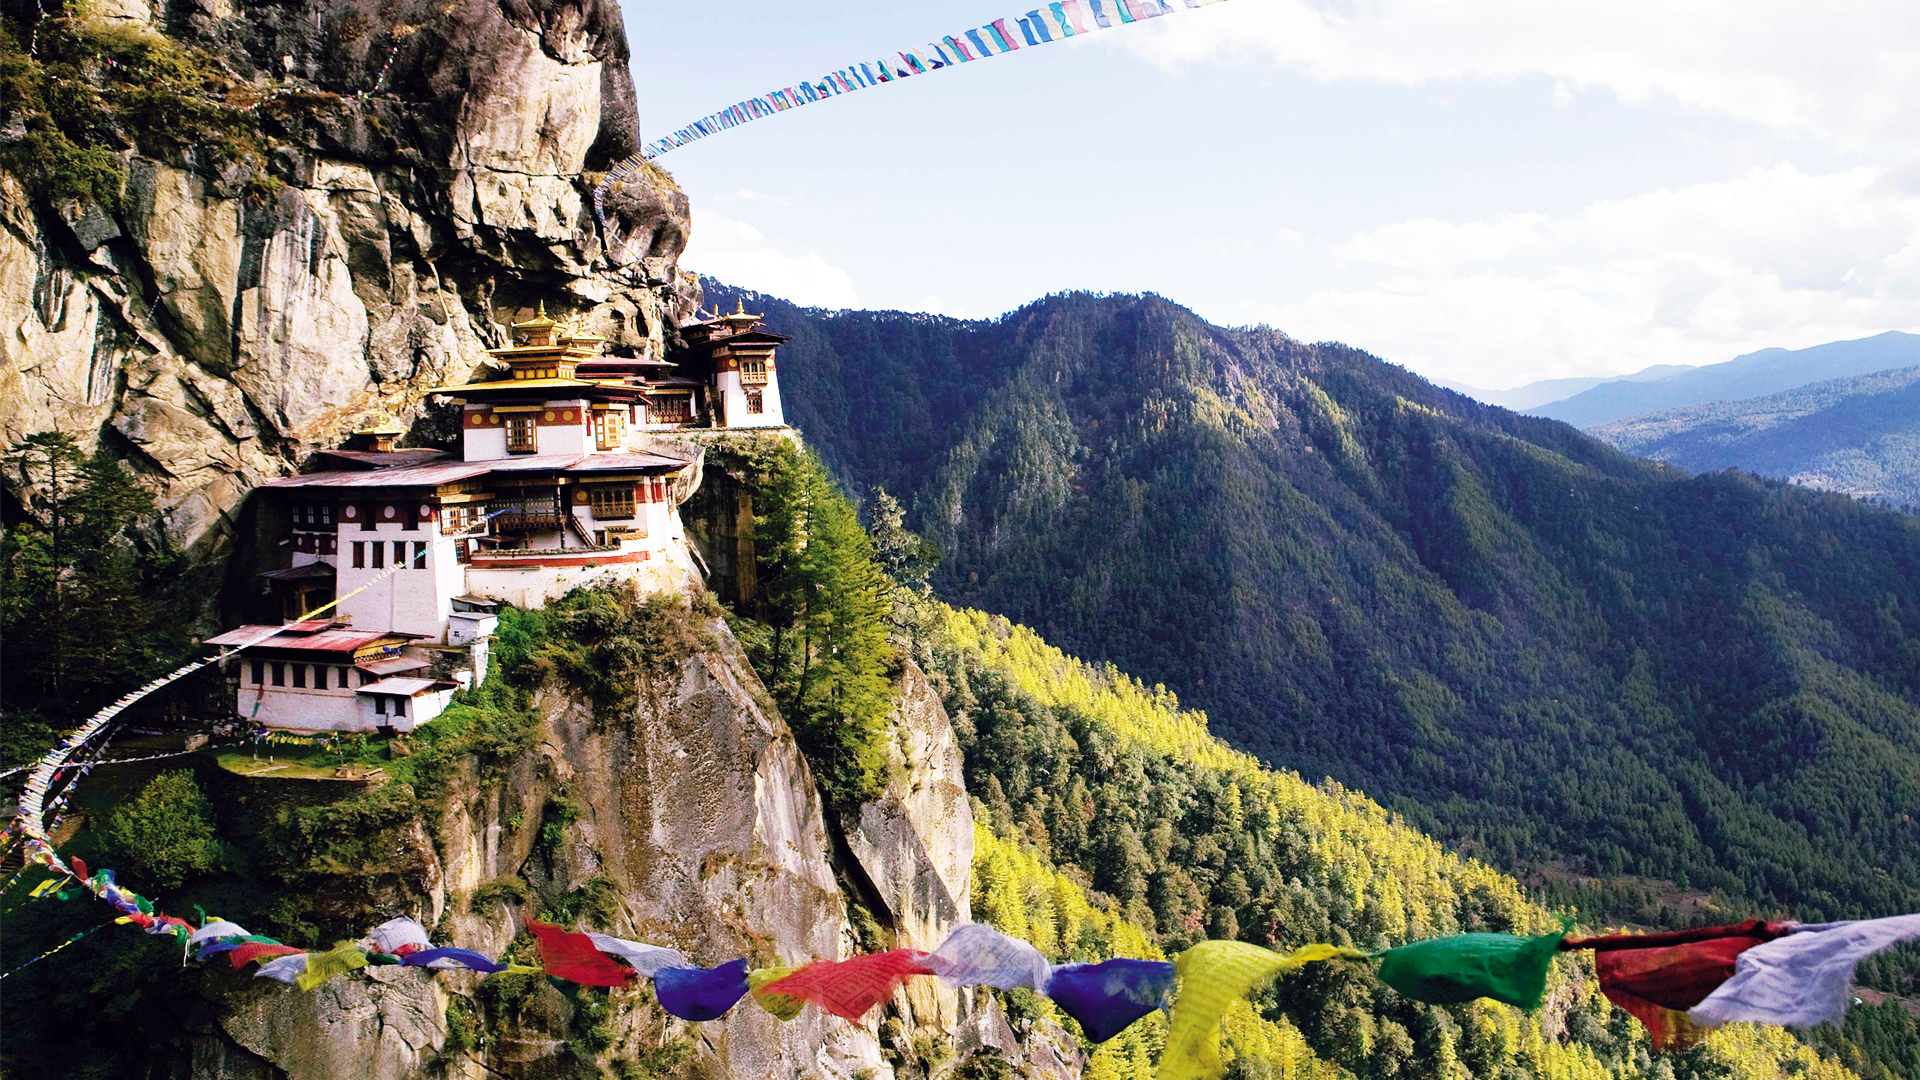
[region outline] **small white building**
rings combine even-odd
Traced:
[[[427,676],[432,661],[411,651],[414,635],[381,630],[359,630],[329,619],[285,624],[263,641],[257,640],[273,626],[243,626],[206,642],[209,646],[230,648],[253,642],[240,657],[239,716],[266,727],[312,731],[378,732],[384,729],[404,733],[436,718],[447,705],[459,683]]]
[[[394,449],[395,427],[361,432],[358,446],[313,453],[300,474],[263,485],[261,512],[282,527],[289,564],[260,575],[289,620],[338,598],[327,619],[290,623],[241,654],[237,714],[267,727],[306,731],[409,731],[437,716],[458,687],[483,679],[500,603],[536,609],[582,584],[623,577],[651,590],[678,589],[697,574],[678,512],[697,480],[691,461],[629,446],[643,432],[693,427],[783,427],[773,351],[785,338],[758,330],[759,317],[740,312],[681,328],[688,346],[665,361],[604,356],[604,338],[571,331],[542,311],[514,327],[515,345],[491,351],[481,379],[431,392],[461,402],[462,440],[458,456],[434,449]],[[215,648],[240,646],[270,628],[251,625],[210,640]]]

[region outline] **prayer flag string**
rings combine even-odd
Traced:
[[[608,193],[656,157],[701,139],[763,118],[840,95],[1067,38],[1174,13],[1177,9],[1167,0],[1058,0],[1010,19],[1005,18],[877,59],[858,62],[819,77],[740,101],[645,144],[639,152],[614,166],[596,187],[593,196],[595,219],[605,228],[604,202]],[[1185,8],[1201,8],[1223,0],[1181,0]]]

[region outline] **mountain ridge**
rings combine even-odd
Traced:
[[[1111,661],[1209,711],[1223,735],[1266,760],[1361,788],[1432,833],[1503,865],[1569,853],[1595,873],[1635,873],[1727,895],[1758,907],[1864,913],[1920,903],[1920,865],[1901,806],[1920,800],[1920,527],[1845,499],[1728,474],[1690,478],[1623,454],[1565,425],[1477,403],[1343,345],[1305,345],[1272,330],[1225,330],[1159,298],[1056,294],[991,323],[807,310],[709,283],[709,301],[745,300],[793,336],[781,369],[807,439],[858,491],[884,487],[912,505],[914,522],[946,551],[942,596],[1031,624],[1074,655]]]
[[[1920,506],[1920,365],[1821,382],[1762,397],[1687,407],[1633,417],[1597,426],[1589,432],[1618,448],[1693,471],[1733,468],[1899,506]]]
[[[1718,401],[1732,401],[1764,396],[1823,381],[1893,369],[1920,362],[1920,335],[1891,330],[1865,338],[1828,343],[1797,350],[1770,348],[1744,354],[1726,363],[1704,366],[1651,382],[1609,382],[1558,401],[1523,411],[1587,428],[1643,414]]]

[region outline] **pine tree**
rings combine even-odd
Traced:
[[[776,457],[755,502],[768,512],[756,518],[755,541],[771,632],[761,662],[762,673],[832,803],[844,810],[876,797],[884,781],[884,738],[887,712],[891,709],[890,647],[886,630],[891,582],[875,561],[873,546],[851,506],[810,454],[786,447]]]

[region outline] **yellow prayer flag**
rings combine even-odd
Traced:
[[[366,952],[353,942],[341,942],[329,951],[310,953],[305,971],[297,976],[296,982],[302,991],[310,991],[335,977],[355,969],[367,967],[368,962]]]
[[[766,992],[762,988],[798,971],[797,967],[772,967],[753,970],[747,976],[748,987],[755,1001],[766,1011],[783,1021],[789,1021],[799,1016],[804,1006],[803,1001],[790,995]]]
[[[1205,941],[1186,950],[1174,961],[1180,983],[1156,1080],[1194,1080],[1224,1076],[1224,1067],[1219,1054],[1220,1020],[1231,1003],[1270,978],[1313,962],[1342,956],[1364,958],[1364,952],[1322,944],[1307,945],[1288,954],[1237,941]]]

